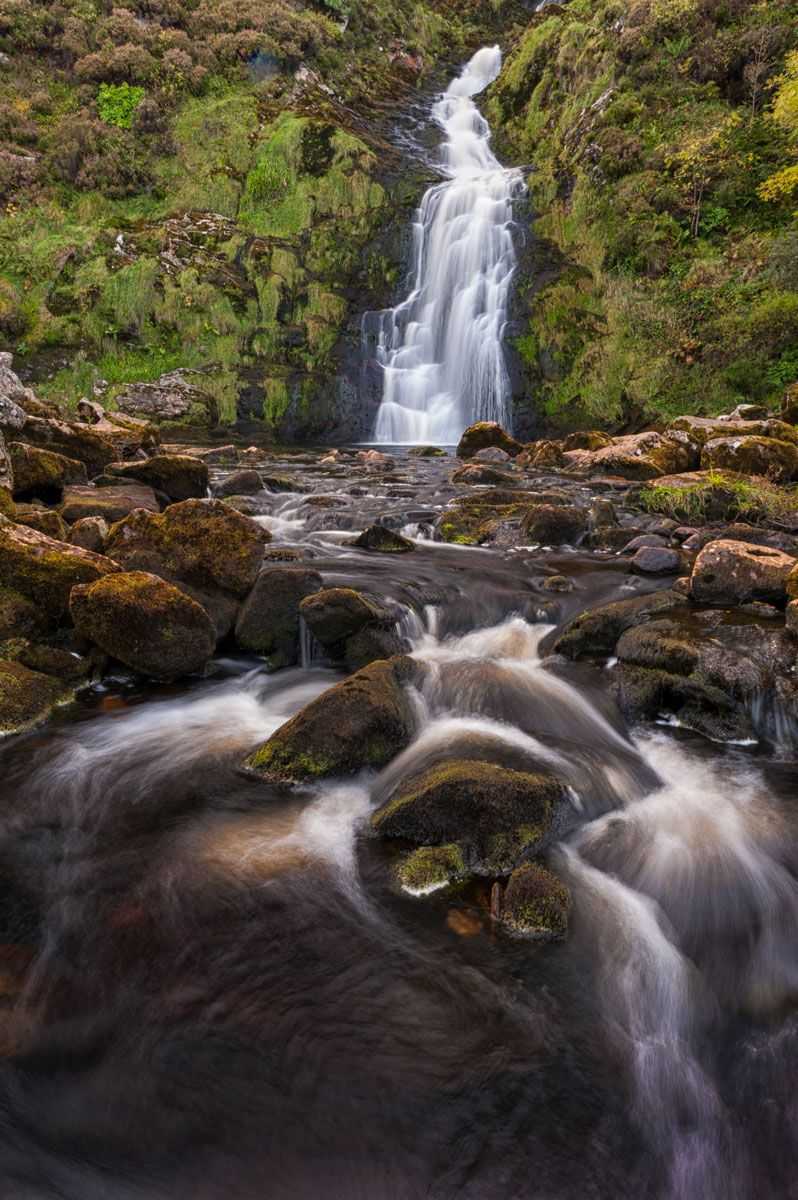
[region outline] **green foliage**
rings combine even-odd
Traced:
[[[132,129],[134,116],[145,95],[144,89],[125,82],[120,84],[101,84],[98,92],[97,105],[100,118],[107,124],[123,129]]]

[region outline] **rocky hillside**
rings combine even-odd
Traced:
[[[798,5],[785,0],[576,0],[544,6],[516,41],[487,107],[505,159],[529,165],[537,241],[528,243],[515,343],[527,370],[527,393],[543,422],[555,427],[636,426],[686,412],[719,413],[743,401],[775,405],[786,387],[798,378],[798,69]]]
[[[194,372],[209,419],[262,418],[282,437],[354,433],[333,381],[357,344],[361,310],[387,302],[401,266],[401,236],[423,186],[387,140],[398,112],[408,107],[443,65],[458,62],[472,43],[509,19],[512,3],[393,0],[270,0],[267,4],[218,0],[1,0],[0,5],[0,187],[4,206],[0,226],[0,336],[20,370],[44,395],[73,404],[93,392],[111,406],[126,384],[152,381],[179,368]]]

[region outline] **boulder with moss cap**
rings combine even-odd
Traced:
[[[5,587],[11,588],[37,605],[45,618],[56,622],[68,613],[70,591],[74,586],[95,581],[120,569],[118,565],[106,557],[54,539],[34,530],[0,516],[0,577]]]
[[[198,458],[183,454],[161,453],[143,461],[111,463],[106,470],[109,475],[135,480],[163,493],[174,502],[207,497],[209,485],[209,473],[207,464]]]
[[[238,616],[235,631],[236,641],[242,648],[267,657],[272,669],[295,665],[300,659],[300,612],[303,601],[323,586],[323,580],[319,573],[305,566],[271,565],[261,571]]]
[[[0,736],[21,732],[43,722],[58,705],[67,702],[73,694],[71,688],[63,682],[48,675],[33,671],[16,661],[0,660]]]
[[[490,447],[497,447],[505,451],[512,456],[517,455],[523,448],[522,444],[517,441],[496,422],[483,421],[474,423],[465,430],[457,447],[457,456],[462,459],[471,458],[480,450]]]
[[[427,895],[450,885],[464,878],[468,873],[461,847],[455,843],[438,846],[426,846],[418,848],[403,857],[396,867],[396,878],[403,890],[415,896]]]
[[[87,471],[84,463],[52,451],[18,442],[11,442],[8,447],[14,480],[14,495],[21,498],[35,496],[41,500],[49,501],[60,499],[65,485],[87,483]]]
[[[536,863],[526,863],[512,873],[502,899],[501,918],[503,924],[512,932],[538,940],[561,940],[567,933],[572,899],[566,885],[544,866]]]

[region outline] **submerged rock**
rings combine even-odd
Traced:
[[[528,863],[521,866],[512,873],[502,899],[501,918],[503,924],[513,932],[539,940],[555,940],[563,938],[567,934],[571,905],[570,893],[566,885],[544,866],[534,863]]]
[[[373,552],[390,553],[404,553],[415,550],[415,546],[412,541],[400,534],[381,525],[373,525],[365,530],[352,544],[358,548]]]
[[[709,543],[699,554],[693,568],[690,587],[691,597],[699,603],[741,604],[752,600],[779,601],[785,599],[788,577],[796,565],[796,559],[776,549],[730,540],[717,540]]]
[[[454,471],[451,478],[453,483],[474,486],[487,485],[510,486],[517,482],[509,470],[504,470],[500,467],[489,462],[473,462],[465,465]]]
[[[61,681],[42,673],[33,671],[16,661],[0,660],[0,735],[22,732],[46,720],[55,707],[68,701],[72,695],[71,689]]]
[[[420,847],[404,857],[396,867],[396,877],[403,889],[413,895],[419,896],[426,895],[445,887],[465,877],[467,872],[462,850],[457,844],[453,843],[448,845]]]
[[[587,510],[573,506],[557,504],[540,504],[529,508],[522,520],[523,535],[530,541],[544,545],[574,545],[586,534],[588,526],[588,515]]]
[[[137,480],[164,494],[175,502],[207,497],[209,485],[209,475],[207,463],[186,454],[158,454],[146,460],[127,463],[112,463],[108,468],[108,474]]]
[[[66,485],[86,483],[88,472],[84,463],[51,451],[17,442],[11,442],[7,448],[14,478],[14,496],[35,496],[42,500],[59,499]]]
[[[327,691],[284,725],[246,760],[245,766],[272,780],[292,782],[353,773],[367,767],[382,767],[410,742],[415,730],[415,712],[406,688],[419,685],[426,671],[424,665],[406,656],[374,663]]]
[[[323,577],[314,570],[301,566],[269,566],[261,571],[238,616],[235,631],[236,640],[242,648],[268,657],[272,669],[294,665],[300,660],[300,615],[302,602],[323,587]]]
[[[70,591],[75,585],[93,582],[106,575],[120,571],[118,565],[108,558],[51,538],[46,535],[0,517],[0,578],[4,586],[12,588],[36,604],[49,620],[58,621],[68,613]]]
[[[480,450],[491,447],[497,447],[505,451],[512,457],[521,452],[523,446],[510,435],[496,422],[477,422],[466,429],[461,438],[456,451],[458,457],[464,459],[471,458]]]
[[[172,679],[200,670],[212,656],[216,645],[216,632],[209,616],[202,607],[178,588],[154,575],[143,572],[124,572],[72,590],[70,610],[77,631],[114,658],[140,673],[157,678]]]

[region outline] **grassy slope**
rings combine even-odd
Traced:
[[[74,0],[0,0],[0,48],[9,58],[0,69],[0,180],[4,209],[0,222],[0,339],[39,380],[42,392],[73,403],[100,378],[111,384],[107,399],[126,382],[153,379],[172,367],[214,367],[209,379],[225,419],[234,418],[243,374],[262,398],[263,414],[277,428],[290,401],[313,409],[333,373],[333,352],[349,313],[352,290],[384,287],[394,267],[373,249],[374,236],[390,221],[390,206],[379,182],[380,146],[369,119],[371,104],[418,85],[437,57],[459,53],[481,21],[503,7],[502,0],[317,0]]]
[[[489,113],[504,153],[532,166],[531,186],[538,233],[552,241],[564,260],[557,279],[536,296],[527,278],[526,328],[516,342],[529,370],[530,385],[549,425],[567,427],[656,419],[684,412],[720,412],[742,401],[775,401],[798,376],[798,229],[793,212],[798,201],[765,202],[757,190],[766,177],[795,160],[795,142],[773,116],[772,101],[788,53],[798,42],[798,5],[785,0],[574,0],[566,7],[543,10],[518,41],[490,98]]]

